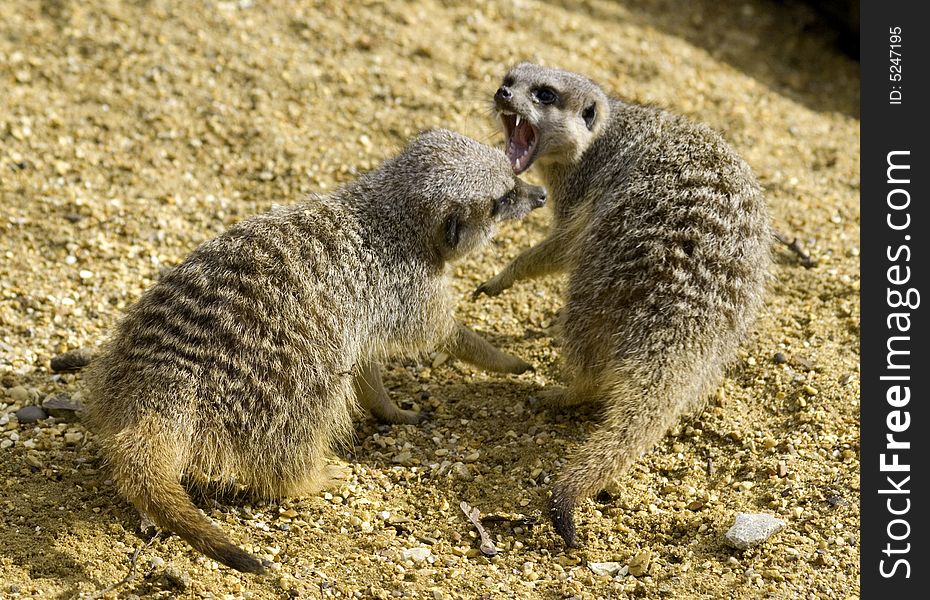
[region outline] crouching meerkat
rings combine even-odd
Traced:
[[[658,109],[630,104],[608,96],[598,85],[580,74],[524,63],[510,69],[493,99],[504,129],[507,154],[517,174],[537,164],[550,195],[554,216],[548,238],[516,257],[501,273],[475,290],[475,294],[498,295],[519,279],[568,270],[567,300],[561,314],[564,366],[571,383],[548,400],[564,407],[596,399],[604,403],[603,425],[576,452],[555,482],[549,508],[555,528],[569,546],[577,546],[573,512],[579,501],[603,488],[656,443],[684,412],[697,409],[750,327],[762,303],[772,236],[762,192],[747,164],[711,129]]]
[[[326,453],[350,434],[353,410],[357,402],[384,422],[413,423],[418,414],[397,408],[381,383],[377,362],[397,355],[420,353],[440,345],[459,358],[489,370],[520,374],[530,365],[500,351],[454,319],[446,265],[488,241],[500,221],[521,218],[545,202],[545,190],[518,180],[503,152],[449,131],[435,130],[419,135],[396,157],[328,196],[281,208],[245,220],[198,248],[132,305],[102,352],[89,361],[87,417],[120,493],[157,525],[176,533],[203,554],[243,572],[263,572],[265,564],[235,545],[193,504],[181,482],[232,482],[259,497],[293,496],[315,490]]]

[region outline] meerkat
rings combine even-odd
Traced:
[[[531,366],[497,349],[455,319],[446,266],[488,241],[500,221],[521,218],[545,202],[545,189],[518,180],[503,152],[449,131],[434,130],[419,135],[397,156],[334,193],[248,218],[198,248],[138,299],[87,369],[88,399],[85,418],[96,437],[119,492],[155,524],[179,535],[201,553],[243,572],[263,572],[266,565],[233,543],[192,502],[181,482],[229,482],[261,498],[296,496],[315,490],[325,455],[351,432],[351,419],[357,403],[388,423],[415,423],[419,414],[395,406],[382,385],[377,363],[400,354],[418,354],[440,345],[455,356],[487,370],[519,374]]]
[[[772,235],[762,192],[747,164],[712,129],[659,109],[631,104],[608,96],[599,85],[582,75],[522,62],[509,70],[493,99],[506,139],[506,151],[518,175],[536,163],[549,192],[554,215],[547,238],[518,256],[495,277],[478,287],[475,294],[497,295],[521,279],[562,271],[569,272],[565,305],[560,314],[563,362],[570,384],[545,400],[563,407],[593,400],[603,401],[603,425],[575,452],[554,484],[548,510],[556,530],[570,547],[578,546],[573,514],[578,503],[614,480],[665,434],[684,412],[698,409],[747,333],[761,305],[770,260],[769,247]]]

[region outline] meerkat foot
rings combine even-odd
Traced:
[[[316,468],[302,478],[274,482],[269,490],[257,497],[266,500],[272,500],[284,498],[295,498],[312,496],[322,492],[337,490],[351,478],[352,471],[351,466],[341,462],[330,462]]]
[[[147,514],[141,511],[137,511],[139,518],[139,530],[143,535],[150,536],[154,535],[158,532],[159,528],[151,519]]]
[[[587,383],[577,382],[568,387],[556,386],[548,387],[537,394],[537,406],[542,409],[556,411],[563,410],[587,404],[591,402],[595,399],[594,389]]]
[[[426,413],[418,411],[401,409],[395,404],[391,403],[389,410],[385,410],[386,407],[382,407],[378,412],[372,411],[373,416],[381,423],[390,424],[410,424],[414,425],[425,421],[428,417]]]
[[[426,419],[426,415],[420,412],[401,409],[390,399],[382,382],[378,366],[372,362],[360,368],[354,383],[357,396],[361,404],[380,422],[388,424],[416,424]]]
[[[499,350],[473,331],[458,322],[455,331],[449,341],[449,352],[458,358],[478,367],[487,370],[506,373],[519,374],[533,369],[532,365],[516,357]]]
[[[541,410],[554,411],[558,411],[566,409],[581,403],[577,398],[573,398],[568,392],[567,388],[560,386],[551,386],[539,392],[534,396],[535,400],[535,406]]]

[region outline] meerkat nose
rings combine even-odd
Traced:
[[[502,100],[508,100],[512,99],[512,91],[505,86],[501,86],[495,94],[495,98]]]
[[[532,200],[532,204],[533,208],[539,208],[544,206],[546,202],[547,196],[547,190],[540,186],[531,186],[530,190]]]

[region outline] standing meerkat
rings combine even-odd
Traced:
[[[555,528],[569,546],[577,546],[573,512],[579,501],[603,488],[657,442],[685,411],[697,409],[748,331],[762,303],[772,235],[762,193],[748,165],[711,129],[658,109],[625,103],[610,97],[589,78],[570,72],[524,63],[511,68],[493,98],[506,138],[506,151],[517,174],[537,163],[550,195],[555,218],[546,240],[517,256],[503,271],[475,291],[496,296],[520,279],[568,270],[567,302],[561,313],[563,358],[570,385],[550,395],[549,401],[564,406],[600,399],[605,407],[603,424],[570,459],[554,486],[549,508]]]
[[[350,434],[353,409],[358,402],[379,419],[390,423],[414,423],[419,414],[396,407],[382,385],[377,363],[399,354],[416,354],[442,344],[454,355],[487,370],[521,374],[530,365],[498,350],[455,320],[446,266],[487,241],[500,221],[521,218],[545,202],[545,190],[519,181],[503,153],[450,131],[437,130],[418,135],[400,155],[330,195],[246,219],[198,248],[143,295],[128,312],[104,350],[91,361],[88,373],[87,423],[94,430],[119,492],[156,524],[177,533],[201,553],[243,572],[263,572],[264,564],[232,543],[192,502],[180,481],[185,476],[195,483],[235,484],[260,497],[294,496],[315,490],[325,454]]]

